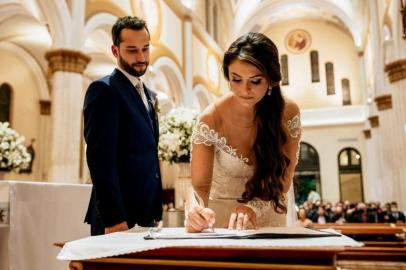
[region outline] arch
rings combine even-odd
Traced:
[[[72,44],[70,43],[74,42],[72,35],[72,31],[70,25],[72,21],[69,11],[71,11],[67,5],[66,1],[59,1],[37,0],[43,12],[45,19],[49,26],[50,33],[53,41],[53,47],[58,48],[65,48]],[[79,47],[75,49],[80,49]]]
[[[110,29],[117,19],[117,16],[113,14],[104,12],[102,13],[98,13],[92,16],[86,21],[84,29],[84,36],[86,37],[90,35],[90,33],[91,33],[97,29],[102,29],[108,33],[111,36]]]
[[[343,201],[348,200],[351,202],[357,202],[364,201],[364,197],[362,175],[362,164],[361,155],[359,151],[354,148],[350,147],[347,147],[338,152],[339,183],[340,191],[340,200]]]
[[[173,96],[175,100],[175,105],[179,106],[180,105],[187,105],[185,101],[186,101],[185,97],[189,95],[186,91],[186,88],[184,79],[181,71],[173,60],[167,57],[163,56],[156,59],[152,65],[154,70],[158,73],[160,70],[164,75],[169,85],[169,91]]]
[[[239,24],[236,24],[234,29],[235,37],[237,37],[249,31],[259,22],[264,22],[268,25],[278,17],[277,14],[286,14],[286,9],[291,9],[292,2],[283,0],[272,0],[270,1],[263,1],[250,11],[249,15],[246,16],[246,21],[242,20]],[[319,11],[316,13],[321,14],[319,10],[326,11],[338,19],[341,24],[346,28],[351,35],[357,48],[361,47],[362,41],[362,34],[359,26],[356,20],[352,14],[348,14],[349,10],[344,10],[343,7],[338,5],[332,1],[316,0],[298,0],[294,2],[294,6],[301,6],[299,7]]]
[[[193,90],[194,96],[196,100],[196,104],[199,109],[199,111],[203,111],[213,100],[207,89],[204,85],[200,84],[199,84],[195,86]]]
[[[298,163],[296,169],[294,178],[295,196],[295,202],[299,205],[306,201],[311,191],[315,191],[320,195],[322,191],[320,175],[320,162],[319,155],[315,147],[310,144],[305,142],[300,142],[300,153]]]
[[[0,22],[2,22],[12,17],[17,16],[25,16],[32,17],[36,19],[35,17],[30,11],[20,4],[18,4],[14,1],[8,3],[6,2],[1,3],[0,6]]]
[[[48,87],[45,76],[38,62],[29,53],[19,46],[15,45],[14,43],[8,42],[0,42],[0,50],[5,50],[16,56],[23,62],[24,62],[34,75],[35,81],[33,82],[37,85],[39,100],[50,101],[50,96]]]

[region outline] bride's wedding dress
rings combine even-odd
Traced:
[[[215,149],[212,180],[208,205],[216,214],[216,218],[215,227],[227,227],[230,215],[238,205],[237,199],[240,198],[245,189],[245,184],[252,176],[254,172],[254,167],[250,165],[248,158],[242,156],[238,156],[237,151],[228,145],[225,137],[219,136],[218,132],[210,128],[206,123],[199,121],[194,129],[192,137],[192,143],[197,144],[213,145]],[[293,183],[289,191],[285,196],[285,200],[288,210],[288,214],[280,214],[275,211],[272,205],[269,201],[264,201],[256,198],[246,204],[253,209],[256,214],[257,223],[258,227],[278,226],[290,226],[296,224],[296,212],[294,208],[294,202]],[[287,129],[292,137],[299,137],[300,133],[300,120],[299,116],[295,116],[286,123]]]

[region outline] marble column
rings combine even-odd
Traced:
[[[392,98],[394,117],[394,122],[390,131],[396,137],[396,141],[392,142],[396,155],[393,161],[393,170],[398,176],[392,184],[395,190],[395,196],[392,200],[398,201],[400,208],[404,211],[406,211],[406,198],[404,195],[404,191],[406,191],[406,120],[406,59],[401,59],[389,63],[385,65],[385,71],[388,77],[389,83],[389,87],[392,93]]]
[[[80,157],[81,119],[83,100],[82,88],[83,86],[83,72],[91,58],[80,52],[67,49],[56,49],[47,52],[45,56],[49,63],[49,69],[52,74],[51,85],[51,99],[52,103],[51,112],[51,134],[50,149],[51,153],[48,180],[54,182],[80,183],[80,179],[79,175]]]

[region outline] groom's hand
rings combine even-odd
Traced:
[[[186,222],[185,227],[186,227],[186,231],[190,233],[195,233],[203,231],[205,229],[207,229],[213,225],[215,221],[215,214],[213,210],[209,208],[204,208],[200,206],[194,206],[189,212],[186,218]]]
[[[239,205],[231,215],[229,221],[228,229],[230,229],[245,230],[248,226],[250,222],[253,225],[254,229],[257,229],[256,215],[254,211],[251,208],[244,205]]]

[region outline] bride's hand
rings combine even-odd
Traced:
[[[188,213],[185,224],[186,230],[187,232],[192,233],[200,232],[204,230],[205,229],[207,229],[213,225],[215,221],[215,213],[212,209],[208,208],[204,208],[199,206],[194,206]]]
[[[229,221],[228,229],[232,229],[243,230],[247,228],[250,222],[253,226],[255,230],[257,228],[256,215],[254,211],[249,207],[244,205],[240,205],[235,209],[234,213],[231,214]]]

